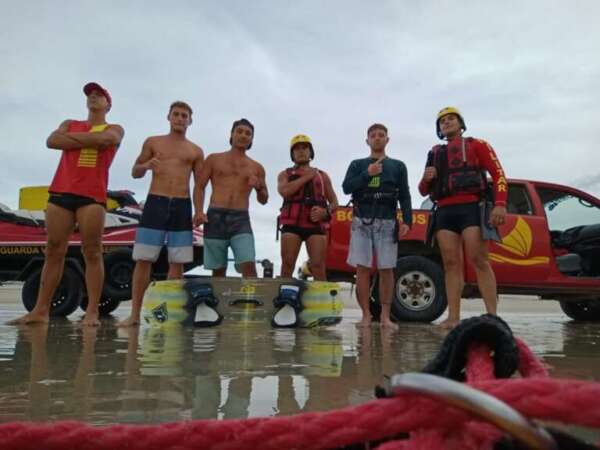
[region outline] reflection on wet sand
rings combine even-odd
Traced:
[[[28,407],[29,415],[32,420],[44,420],[49,416],[50,394],[49,384],[44,383],[48,375],[48,359],[46,349],[47,336],[49,324],[40,324],[27,329],[19,330],[23,335],[23,340],[29,344],[31,349],[31,362],[29,373],[29,381],[28,386],[29,398]]]
[[[552,376],[563,378],[574,378],[588,380],[600,380],[600,324],[596,323],[578,323],[573,321],[569,321],[561,324],[562,332],[562,347],[560,352],[550,353],[544,357],[545,361],[549,364]]]
[[[18,328],[15,335],[14,353],[0,358],[0,417],[1,421],[75,419],[95,423],[147,423],[212,418],[240,418],[342,408],[372,399],[374,386],[381,382],[383,375],[420,370],[436,353],[444,335],[436,326],[404,323],[398,333],[382,332],[379,327],[359,328],[350,323],[327,329],[272,329],[268,324],[236,322],[210,329],[168,328],[117,329],[114,321],[105,320],[100,328],[81,328],[66,320],[59,320],[47,325]],[[534,342],[533,349],[551,365],[554,376],[597,379],[600,369],[597,356],[600,328],[599,324],[578,324],[571,322],[551,322],[546,330],[535,330],[527,317],[514,322],[515,334]]]

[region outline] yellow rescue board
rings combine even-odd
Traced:
[[[330,282],[310,282],[286,279],[240,278],[213,278],[207,277],[202,280],[211,286],[214,295],[219,301],[215,309],[223,316],[223,321],[270,322],[275,312],[273,301],[278,295],[281,285],[292,284],[303,286],[301,297],[302,309],[299,316],[299,327],[310,327],[335,325],[341,321],[343,305],[338,284]],[[143,318],[151,325],[164,327],[179,326],[188,318],[189,313],[185,306],[188,300],[187,292],[183,289],[183,280],[165,280],[151,283],[144,296]]]

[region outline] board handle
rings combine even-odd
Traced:
[[[251,298],[250,299],[244,298],[238,298],[240,299],[235,299],[230,301],[228,306],[243,306],[248,305],[259,306],[263,306],[263,302],[257,299]]]

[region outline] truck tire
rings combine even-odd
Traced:
[[[568,301],[560,301],[560,307],[565,314],[572,319],[578,321],[600,321],[600,300],[572,300]]]
[[[108,301],[117,302],[117,306],[119,301],[131,299],[131,289],[133,273],[135,264],[132,258],[132,254],[131,250],[118,250],[107,254],[104,258],[105,274],[104,284],[102,294],[102,298]]]
[[[104,316],[111,314],[120,304],[120,300],[116,300],[111,298],[107,298],[101,297],[99,304],[99,315]],[[88,298],[84,297],[81,302],[80,307],[83,311],[86,311],[88,303]]]
[[[68,265],[65,265],[61,281],[55,293],[51,302],[50,315],[54,317],[59,316],[65,317],[74,312],[79,306],[82,300],[84,292],[84,288],[83,281],[80,274],[74,269]],[[41,276],[42,268],[41,266],[32,271],[25,280],[22,290],[22,301],[25,307],[28,311],[32,310],[36,304]]]
[[[440,317],[447,307],[443,271],[439,264],[422,256],[406,256],[398,259],[395,271],[395,280],[394,293],[391,311],[393,316],[397,319],[403,321],[430,322]]]

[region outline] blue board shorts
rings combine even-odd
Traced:
[[[355,268],[357,266],[372,267],[374,257],[376,260],[378,269],[386,269],[395,268],[397,259],[398,245],[394,235],[395,231],[396,223],[395,219],[373,219],[373,222],[365,225],[359,217],[353,217],[351,228],[351,233],[350,246],[347,263]]]
[[[207,211],[207,221],[204,225],[203,233],[204,245],[204,268],[211,270],[226,268],[228,261],[228,247],[232,248],[236,265],[256,260],[254,239],[248,211],[232,209],[210,207]]]
[[[149,194],[145,203],[141,219],[136,232],[136,238],[132,256],[134,260],[155,262],[159,257],[162,247],[166,245],[168,253],[168,261],[174,263],[187,263],[193,261],[192,207],[190,198],[174,198]]]

